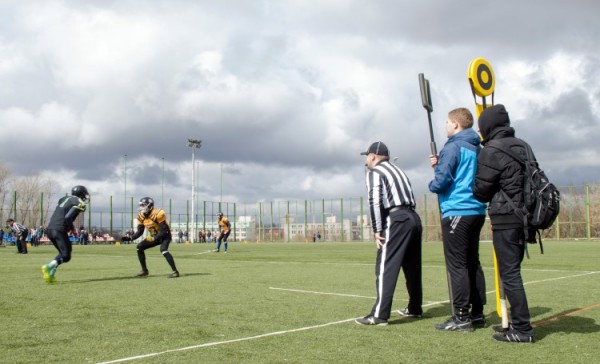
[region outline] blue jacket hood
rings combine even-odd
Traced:
[[[449,138],[447,143],[462,141],[470,144],[476,147],[480,145],[481,141],[480,135],[471,128],[460,131],[459,133],[458,133]]]

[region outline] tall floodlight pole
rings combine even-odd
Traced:
[[[195,193],[195,149],[199,149],[201,146],[201,140],[195,139],[187,139],[187,146],[192,148],[192,181],[191,212],[191,216],[192,224],[190,234],[189,233],[190,242],[194,244],[195,234],[195,213],[194,209]]]
[[[124,208],[122,216],[122,233],[125,234],[125,217],[127,210],[127,198],[126,194],[127,174],[127,154],[125,154],[124,157]]]
[[[222,202],[222,196],[223,178],[223,165],[221,162],[220,167],[220,201],[219,199],[220,205]]]
[[[161,184],[161,208],[165,209],[164,204],[164,157],[162,157],[162,165]]]

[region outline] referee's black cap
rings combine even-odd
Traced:
[[[370,145],[366,152],[359,153],[362,155],[367,155],[371,153],[382,156],[386,156],[389,157],[389,151],[387,147],[384,143],[379,141],[380,142],[375,142]]]

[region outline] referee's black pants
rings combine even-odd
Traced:
[[[415,314],[422,314],[422,227],[419,215],[411,210],[400,210],[391,213],[384,218],[384,234],[386,241],[382,248],[378,249],[375,268],[377,298],[370,315],[383,319],[389,319],[392,307],[393,297],[401,267],[404,272],[409,299],[408,308],[409,312]]]
[[[27,240],[28,233],[29,232],[25,231],[18,237],[16,237],[16,242],[18,253],[25,254],[29,253],[28,252],[26,238]]]
[[[447,217],[442,220],[442,233],[445,261],[450,283],[450,290],[454,312],[460,316],[468,316],[470,309],[472,316],[479,316],[483,314],[483,307],[486,302],[486,296],[485,281],[479,258],[479,240],[480,232],[485,220],[485,215],[475,215],[471,216],[457,216]],[[459,317],[463,320],[467,317]]]

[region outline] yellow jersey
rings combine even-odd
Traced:
[[[229,232],[230,228],[230,223],[227,217],[222,217],[218,222],[219,225],[223,232],[225,233]]]
[[[157,208],[153,208],[147,216],[140,212],[138,213],[137,218],[139,224],[143,225],[153,238],[159,231],[159,225],[163,222],[165,222],[170,232],[170,228],[167,220],[165,211]]]

